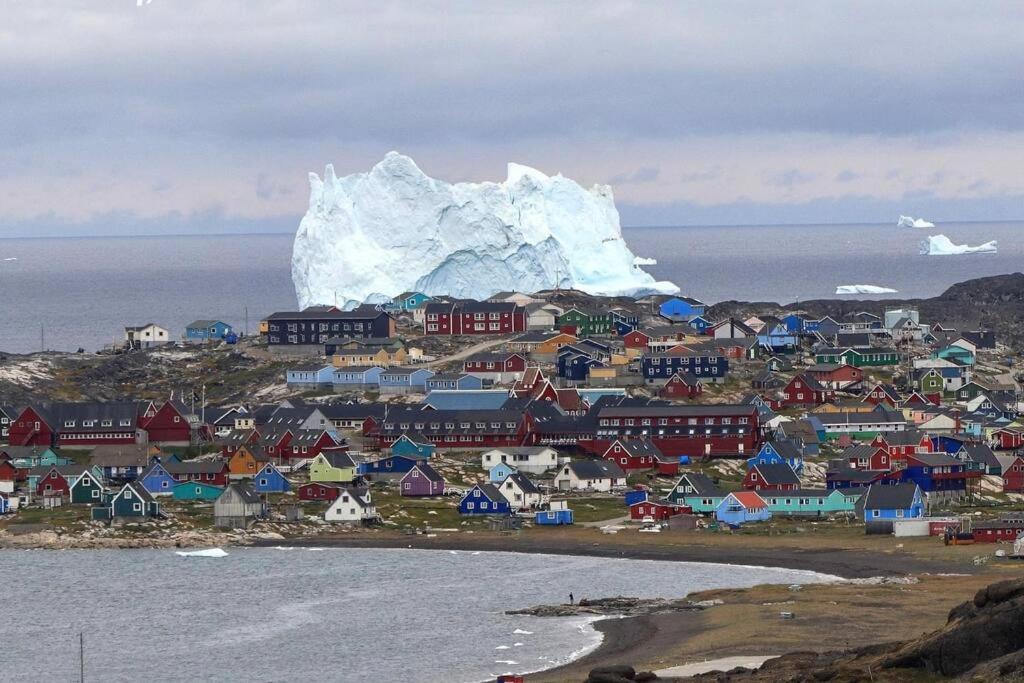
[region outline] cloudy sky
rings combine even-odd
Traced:
[[[737,224],[894,221],[901,211],[938,221],[1024,219],[1024,4],[1008,3],[866,2],[530,2],[366,2],[264,1],[112,0],[101,2],[7,0],[0,31],[0,235],[293,231],[308,203],[307,173],[333,162],[339,174],[366,170],[392,148],[410,154],[429,175],[449,180],[502,179],[509,160],[570,176],[583,184],[612,183],[625,225]]]

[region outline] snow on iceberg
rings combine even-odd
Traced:
[[[897,225],[899,227],[922,228],[935,228],[934,224],[921,218],[916,219],[908,216],[900,215]]]
[[[977,246],[961,245],[954,244],[946,235],[941,235],[930,236],[921,243],[920,253],[926,255],[955,255],[975,253],[997,253],[997,241],[993,240]]]
[[[228,556],[227,552],[220,548],[211,548],[213,549],[208,549],[192,551],[176,551],[176,555],[184,557],[196,557],[219,558]]]
[[[625,244],[610,187],[597,185],[589,190],[560,175],[550,177],[525,165],[509,164],[505,182],[449,183],[427,177],[410,158],[392,151],[370,171],[338,178],[329,164],[322,179],[310,173],[311,192],[309,208],[298,229],[293,246],[292,275],[300,307],[335,303],[349,307],[370,300],[389,298],[407,290],[481,299],[503,290],[532,291],[554,287],[575,288],[594,294],[677,293],[680,289],[670,282],[658,281],[637,266],[634,255]]]
[[[871,285],[856,284],[854,285],[841,285],[836,287],[835,295],[864,294],[882,294],[897,293],[896,289]]]
[[[637,256],[635,256],[633,262],[634,266],[655,265],[657,264],[657,260],[653,258]]]

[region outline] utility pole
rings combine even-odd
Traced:
[[[84,683],[84,633],[80,630],[80,683]]]
[[[248,310],[246,305],[244,308],[244,333],[243,331],[244,336],[248,336]]]

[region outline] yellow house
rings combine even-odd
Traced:
[[[617,375],[616,368],[613,366],[598,366],[590,368],[589,373],[589,377],[592,381],[597,380],[614,380]]]
[[[309,466],[310,481],[320,483],[345,483],[352,482],[356,475],[356,466],[351,457],[346,452],[337,452],[333,453],[320,453],[312,461]]]
[[[405,348],[400,347],[395,349],[380,348],[376,350],[365,348],[350,348],[346,349],[338,348],[332,358],[333,367],[379,366],[384,367],[404,364],[409,355]]]
[[[837,413],[841,412],[852,413],[857,413],[870,412],[875,408],[875,404],[854,400],[849,400],[836,403],[827,403],[816,407],[809,412],[818,414],[825,413]]]

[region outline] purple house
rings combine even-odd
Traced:
[[[419,462],[408,472],[402,477],[399,484],[401,496],[435,496],[443,494],[445,487],[444,478],[426,462]]]

